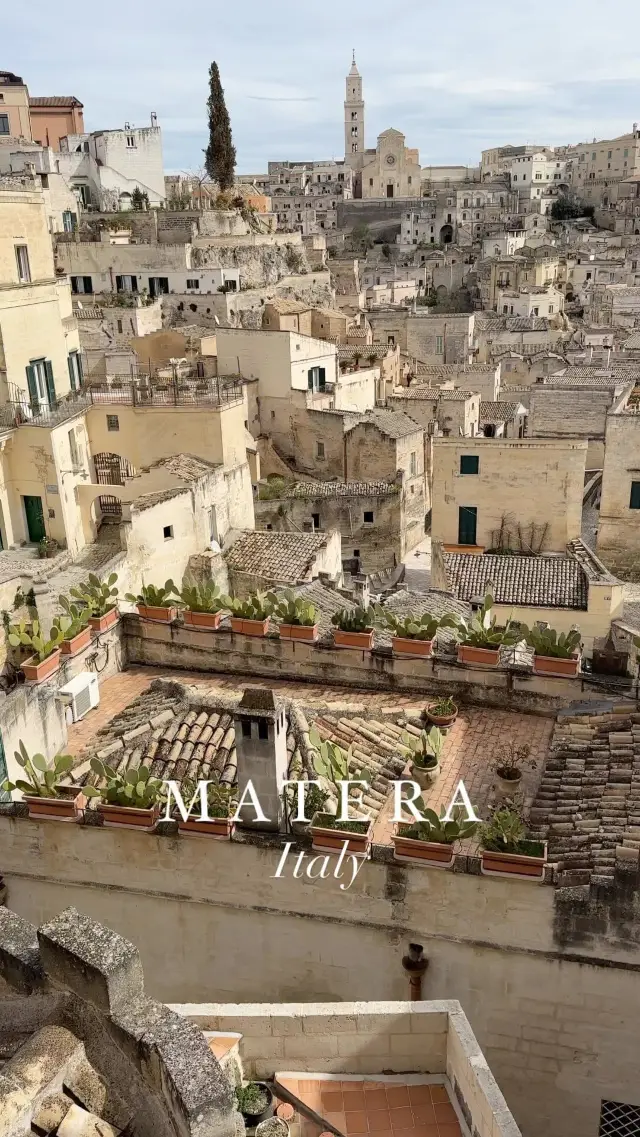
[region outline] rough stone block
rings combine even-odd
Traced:
[[[119,1007],[129,1004],[141,996],[143,989],[143,977],[142,966],[137,948],[113,931],[91,920],[73,908],[68,908],[37,931],[41,957],[48,976],[58,985],[70,990],[103,1012],[112,1013]]]
[[[28,994],[44,983],[44,973],[41,961],[36,928],[19,916],[4,907],[0,907],[0,974],[10,986],[24,993]]]
[[[72,1105],[71,1100],[63,1093],[56,1093],[46,1098],[36,1110],[32,1118],[32,1127],[36,1133],[49,1134],[56,1131]]]

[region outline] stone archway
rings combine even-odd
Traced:
[[[445,244],[452,243],[453,239],[453,226],[448,223],[441,227],[439,237],[440,243]]]

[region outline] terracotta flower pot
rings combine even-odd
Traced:
[[[577,677],[580,667],[580,659],[578,655],[567,658],[553,657],[535,654],[534,657],[534,673],[544,675],[559,677]]]
[[[72,656],[79,652],[89,645],[91,641],[91,634],[92,630],[89,625],[69,640],[65,640],[61,645],[61,652],[63,656]]]
[[[151,830],[159,817],[159,804],[149,808],[126,807],[120,805],[100,802],[98,806],[98,812],[102,815],[105,826],[132,828]]]
[[[236,824],[229,818],[212,818],[208,821],[202,821],[195,818],[189,818],[186,822],[179,820],[178,825],[179,831],[195,835],[219,839],[230,839]]]
[[[263,637],[267,635],[270,625],[270,616],[263,620],[241,618],[231,616],[231,627],[233,632],[256,637]]]
[[[458,644],[458,662],[470,665],[481,665],[487,667],[497,667],[499,662],[499,649],[492,649],[482,648],[466,644]]]
[[[68,822],[76,822],[81,816],[87,804],[87,797],[79,790],[74,796],[55,798],[25,795],[23,800],[28,804],[29,817],[36,819],[53,819]]]
[[[394,851],[396,859],[421,863],[440,868],[449,868],[453,864],[454,854],[453,846],[434,842],[428,842],[404,836],[397,832],[393,835]]]
[[[441,769],[439,761],[434,766],[427,768],[422,767],[412,761],[411,768],[411,778],[424,790],[428,790],[437,779]]]
[[[119,612],[116,606],[103,615],[99,616],[90,616],[89,621],[91,629],[97,632],[104,632],[116,624],[119,619]]]
[[[496,770],[496,782],[502,796],[511,797],[519,790],[522,782],[522,774],[519,770],[517,778],[507,778],[503,776]]]
[[[366,832],[362,833],[351,832],[347,830],[339,830],[322,824],[324,814],[315,814],[310,826],[312,837],[312,848],[318,851],[333,853],[342,851],[346,840],[347,844],[347,852],[363,857],[368,855],[373,823],[369,822]]]
[[[214,630],[218,628],[222,618],[222,612],[220,611],[214,613],[208,612],[195,612],[188,609],[183,610],[184,625]]]
[[[433,646],[433,640],[423,640],[411,638],[392,636],[392,648],[394,655],[398,655],[416,657],[427,657],[432,654]]]
[[[317,623],[312,626],[295,625],[283,623],[279,628],[280,638],[308,642],[315,642],[318,638],[318,625]]]
[[[535,880],[542,880],[544,876],[544,868],[547,858],[547,846],[544,842],[544,853],[540,856],[534,856],[517,853],[509,853],[483,849],[481,857],[481,869],[484,874],[489,874],[524,877]]]
[[[54,675],[60,668],[61,648],[56,648],[46,659],[41,662],[37,661],[35,655],[22,663],[21,668],[24,674],[26,680],[39,683],[44,681]]]
[[[458,714],[458,707],[451,715],[441,715],[435,714],[432,708],[438,705],[437,702],[426,707],[425,713],[428,720],[434,725],[445,728],[451,726],[456,721]]]
[[[373,647],[373,628],[363,632],[355,632],[345,631],[336,628],[333,632],[334,643],[336,647],[349,648],[353,648],[368,651]]]
[[[177,607],[173,606],[151,606],[139,604],[136,605],[139,615],[144,619],[166,623],[171,623],[177,618]]]

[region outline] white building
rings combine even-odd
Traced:
[[[73,230],[76,226],[79,206],[76,196],[66,177],[60,172],[58,156],[52,148],[43,146],[24,140],[11,140],[0,147],[0,174],[21,175],[33,183],[33,188],[42,190],[50,232],[55,233]]]
[[[162,206],[165,201],[165,189],[163,165],[161,130],[153,113],[150,128],[133,128],[126,124],[123,130],[100,131],[81,135],[72,135],[60,139],[59,170],[70,183],[83,207],[107,211],[131,209],[134,190],[138,189],[147,195],[150,206]]]
[[[535,152],[516,156],[511,161],[508,170],[510,176],[512,189],[518,193],[522,199],[529,200],[542,197],[544,192],[554,185],[567,184],[567,163],[564,157],[556,156],[552,150],[540,150]]]
[[[564,311],[564,294],[553,286],[547,287],[532,285],[522,285],[519,290],[498,290],[497,297],[497,310],[499,314],[511,316],[528,317],[553,318]]]

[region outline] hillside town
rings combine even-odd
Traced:
[[[476,165],[433,165],[395,125],[373,138],[366,128],[367,66],[354,51],[334,100],[337,159],[274,157],[263,170],[243,174],[217,62],[209,68],[208,149],[187,173],[166,169],[161,116],[150,108],[146,125],[85,130],[83,93],[39,95],[40,77],[0,70],[0,920],[0,1137],[640,1137],[640,1060],[637,1043],[640,946],[640,124],[621,122],[617,137],[553,145],[511,142],[479,152]]]

